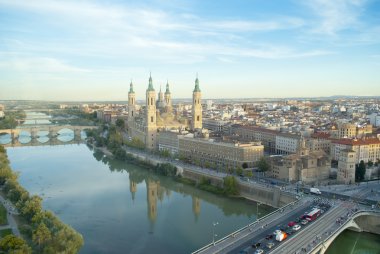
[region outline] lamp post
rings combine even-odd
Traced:
[[[262,204],[259,202],[256,203],[257,207],[257,211],[256,216],[257,214],[257,221],[259,219],[258,206],[259,206]]]
[[[218,222],[213,222],[213,229],[212,233],[213,237],[213,244],[215,247],[215,235],[216,237],[215,232],[215,226],[219,224]]]

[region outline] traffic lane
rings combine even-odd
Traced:
[[[288,241],[295,237],[295,235],[297,235],[310,225],[311,225],[321,217],[324,215],[322,213],[321,216],[314,221],[309,222],[305,225],[301,224],[300,222],[296,224],[300,225],[301,229],[295,231],[291,228],[293,227],[288,227],[288,223],[282,225],[282,228],[286,231],[290,230],[291,232],[291,234],[287,233],[287,239],[284,241]],[[273,251],[278,248],[277,247],[282,245],[285,242],[283,241],[279,242],[274,240],[274,238],[269,240],[265,238],[263,240],[262,238],[263,246],[265,247],[260,247],[267,252]],[[324,213],[328,211],[329,209],[330,208],[326,206],[321,204],[319,206],[320,209],[324,209]],[[270,248],[266,247],[269,242],[273,242],[275,245]],[[311,206],[309,211],[306,211],[308,212],[313,209],[316,205],[317,204],[315,204]],[[302,215],[297,216],[299,217],[304,214],[300,214]],[[306,212],[304,212],[305,215]],[[323,208],[321,207],[324,206]]]
[[[239,253],[239,251],[251,246],[252,246],[253,243],[256,243],[263,239],[268,235],[273,233],[276,229],[278,229],[284,225],[287,225],[290,221],[294,220],[305,213],[306,211],[310,211],[312,207],[316,206],[314,204],[310,204],[310,205],[296,209],[282,217],[271,223],[266,227],[259,233],[254,235],[254,237],[250,237],[247,241],[247,239],[243,239],[241,240],[242,242],[239,241],[231,246],[234,248],[226,253]],[[252,250],[254,251],[253,247]]]
[[[284,241],[284,245],[282,246],[281,250],[275,250],[274,253],[293,253],[299,250],[303,247],[305,247],[316,239],[316,236],[321,234],[321,232],[325,232],[330,227],[335,225],[335,221],[336,217],[342,214],[341,208],[337,206],[331,209],[326,217],[322,220],[319,218],[315,221],[311,223],[311,227],[306,231],[302,234],[297,237],[292,238],[287,241]]]

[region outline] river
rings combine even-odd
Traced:
[[[7,148],[12,168],[20,173],[19,181],[30,193],[40,195],[44,198],[43,206],[57,214],[64,222],[70,224],[84,236],[85,244],[80,253],[188,253],[212,241],[213,222],[218,222],[214,229],[217,239],[255,220],[256,216],[256,204],[249,201],[220,197],[174,181],[169,178],[156,175],[145,169],[129,164],[109,159],[98,152],[91,151],[87,146],[83,145],[50,146]],[[258,207],[261,217],[274,209],[263,205]]]

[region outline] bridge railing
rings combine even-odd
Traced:
[[[350,215],[350,217],[348,219],[335,230],[324,239],[318,244],[313,248],[307,252],[307,254],[311,254],[314,253],[314,250],[319,248],[322,247],[324,248],[324,243],[329,239],[334,236],[341,231],[345,229],[344,228],[351,220],[356,218],[356,216],[362,213],[367,213],[378,214],[380,217],[380,211],[374,210],[360,210]]]
[[[230,238],[236,238],[237,235],[247,229],[263,221],[276,214],[282,213],[283,211],[289,207],[292,207],[300,201],[298,200],[296,200],[278,209],[247,225],[235,231],[216,241],[214,242],[216,243],[210,243],[203,247],[191,253],[194,254],[200,253]]]

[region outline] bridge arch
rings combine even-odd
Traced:
[[[358,232],[368,232],[378,234],[380,234],[380,211],[359,211],[352,215],[350,219],[334,232],[333,232],[329,238],[315,247],[310,253],[315,254],[323,254],[327,251],[329,247],[338,236],[347,229]]]

